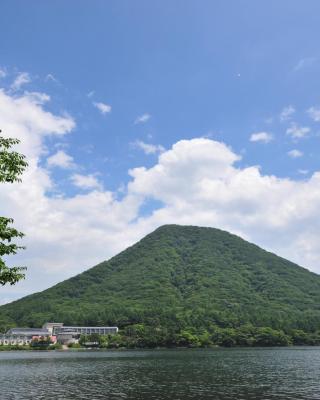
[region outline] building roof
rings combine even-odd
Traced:
[[[39,336],[44,336],[49,334],[51,333],[47,330],[49,329],[35,328],[12,328],[6,333],[9,335],[14,335]]]
[[[44,328],[48,326],[62,326],[65,324],[61,322],[47,322],[43,325],[43,329]]]
[[[72,328],[81,329],[118,329],[118,327],[114,326],[64,326],[61,328],[66,329]]]

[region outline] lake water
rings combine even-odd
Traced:
[[[139,399],[144,400],[159,399],[163,400],[214,399],[218,400],[287,399],[301,399],[305,400],[320,399],[320,347],[297,348],[181,350],[114,351],[40,352],[0,352],[0,400],[55,399],[67,400],[88,399]]]

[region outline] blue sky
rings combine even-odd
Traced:
[[[89,3],[85,1],[27,2],[2,2],[1,14],[6,16],[0,29],[3,40],[1,44],[1,64],[9,68],[27,72],[35,77],[33,87],[51,93],[53,110],[67,109],[78,121],[77,133],[69,138],[74,156],[83,160],[93,171],[96,167],[113,170],[107,181],[114,187],[127,178],[127,169],[139,163],[143,154],[134,154],[130,150],[130,143],[138,138],[147,142],[150,133],[153,141],[168,147],[178,139],[210,134],[230,144],[236,151],[247,150],[244,162],[260,164],[266,172],[296,177],[298,168],[313,169],[319,165],[319,156],[313,152],[316,139],[299,142],[299,148],[310,154],[308,159],[293,160],[283,155],[294,146],[285,134],[286,124],[279,123],[278,116],[284,106],[293,105],[297,110],[298,123],[309,126],[313,124],[304,112],[319,101],[320,83],[317,76],[319,70],[318,15],[320,4],[316,1],[308,1],[305,5],[300,1],[230,1],[94,1]],[[277,139],[272,147],[249,145],[248,138],[252,132],[265,130],[273,133]],[[86,95],[94,90],[93,100],[112,104],[112,114],[99,117]],[[144,126],[132,126],[132,120],[146,112],[153,116]],[[93,145],[96,149],[94,162],[80,148]],[[60,83],[42,81],[50,72]],[[113,164],[103,165],[101,161],[107,157],[114,159]],[[265,122],[269,117],[275,120],[270,124]],[[315,135],[319,127],[312,125]]]
[[[299,191],[316,188],[311,176],[320,169],[319,143],[320,127],[320,83],[318,76],[320,67],[319,22],[320,3],[316,1],[190,1],[118,1],[1,1],[0,52],[1,86],[6,94],[5,103],[24,96],[31,92],[46,94],[51,100],[39,102],[38,109],[73,122],[73,127],[65,128],[64,133],[46,134],[41,139],[41,149],[36,158],[37,168],[44,170],[54,185],[45,188],[44,200],[60,197],[66,201],[82,194],[88,196],[94,191],[111,193],[114,199],[126,201],[133,178],[128,171],[140,167],[150,170],[161,163],[158,158],[181,140],[186,140],[191,149],[195,143],[191,139],[206,139],[224,144],[239,156],[233,165],[241,170],[258,165],[261,176],[281,178],[284,185],[308,182],[308,189],[298,186],[296,203],[283,213],[293,217],[286,226],[293,236],[300,228],[295,211],[302,200]],[[138,228],[134,223],[160,209],[173,206],[169,200],[158,194],[154,187],[147,192],[139,191],[135,213],[127,221],[128,230],[134,230],[116,247],[108,238],[98,249],[91,247],[96,256],[75,260],[80,269],[71,268],[69,273],[48,272],[42,286],[35,279],[37,269],[54,249],[41,245],[41,262],[27,253],[26,262],[30,264],[31,283],[25,283],[17,289],[6,289],[8,299],[45,287],[115,253],[161,223],[160,219]],[[266,237],[263,232],[228,222],[194,216],[192,220],[173,218],[172,222],[184,222],[227,228],[255,242],[316,270],[319,259],[311,240],[295,254],[285,242],[282,246],[272,241],[273,231]],[[303,222],[308,234],[318,234],[317,226],[308,223],[319,218],[317,214],[308,215]],[[303,255],[310,246],[313,255],[304,263]],[[36,140],[32,135],[26,152],[30,151]],[[24,228],[26,223],[17,211],[17,220]],[[183,190],[177,186],[175,194],[185,198]],[[200,168],[194,156],[190,155],[194,168]],[[50,158],[60,151],[61,158]],[[179,206],[172,215],[179,215]],[[284,193],[280,201],[287,202]],[[215,215],[222,210],[214,208]],[[162,222],[171,222],[167,216]],[[207,174],[201,169],[203,179]]]

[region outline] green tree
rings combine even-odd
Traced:
[[[283,331],[281,331],[275,330],[269,327],[260,327],[262,328],[257,328],[257,334],[255,338],[255,345],[258,346],[287,346],[291,344],[291,339],[289,336],[285,335]]]
[[[191,333],[192,329],[188,330],[189,329],[185,329],[181,331],[177,338],[178,339],[177,341],[179,346],[196,347],[200,347],[201,344],[197,335],[192,332]]]
[[[12,242],[13,239],[24,237],[23,233],[12,227],[13,219],[5,217],[0,217],[0,284],[4,285],[8,283],[12,285],[25,277],[23,271],[26,267],[8,267],[3,258],[5,256],[16,254],[19,249],[24,248]],[[20,176],[26,168],[27,164],[25,156],[15,151],[10,150],[13,146],[19,143],[19,139],[0,137],[0,183],[12,183],[21,181]]]

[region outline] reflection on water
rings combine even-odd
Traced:
[[[0,400],[52,399],[70,400],[85,399],[138,399],[144,400],[159,399],[163,400],[214,399],[218,400],[289,399],[305,400],[320,399],[320,348],[300,348],[184,350],[116,351],[43,352],[0,352]]]

